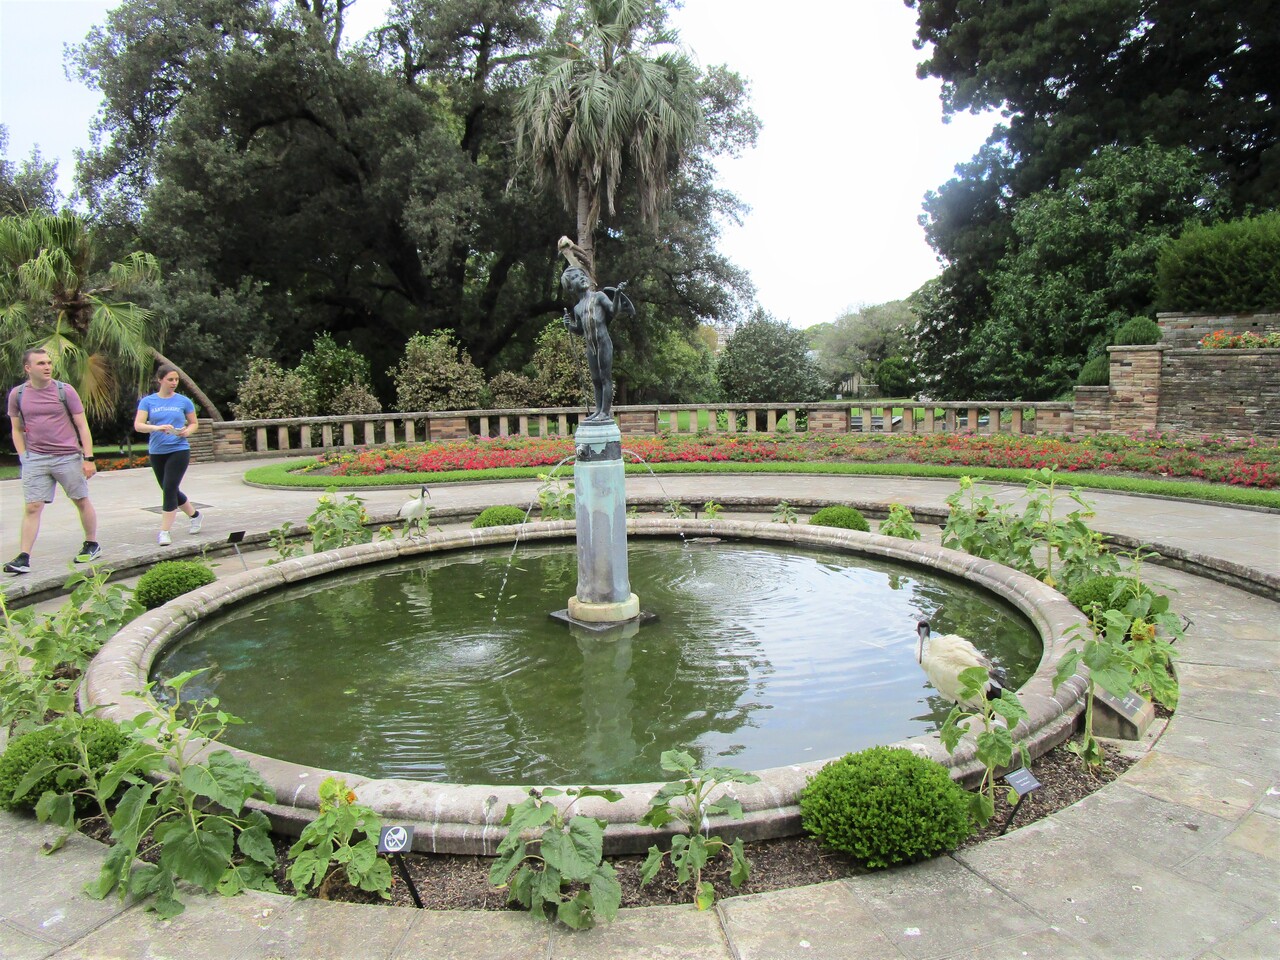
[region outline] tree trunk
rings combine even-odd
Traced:
[[[579,173],[578,184],[577,219],[577,244],[586,254],[588,261],[588,272],[594,277],[597,273],[594,256],[593,235],[593,193],[588,176],[584,171]]]
[[[156,350],[152,348],[153,356],[161,363],[172,367],[179,375],[181,381],[200,403],[203,408],[207,411],[213,420],[220,422],[226,420],[205,394],[183,369]]]

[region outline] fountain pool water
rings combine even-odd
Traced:
[[[422,704],[422,678],[435,672],[455,687],[437,713],[476,711],[489,728],[477,736],[534,746],[528,754],[489,754],[489,772],[460,773],[467,745],[429,774],[449,782],[384,776],[361,764],[399,734],[372,724],[374,679],[321,688],[322,673],[343,677],[347,661],[361,659],[340,641],[315,639],[281,663],[267,649],[221,653],[211,682],[239,656],[266,684],[256,725],[271,728],[297,709],[299,696],[338,716],[344,736],[338,752],[305,764],[289,758],[290,736],[245,754],[272,787],[278,802],[265,808],[279,829],[296,833],[317,814],[319,784],[330,773],[342,773],[361,799],[389,821],[417,825],[417,849],[492,854],[502,836],[502,813],[541,781],[573,786],[617,770],[621,802],[585,801],[581,811],[608,821],[605,844],[611,852],[644,850],[656,837],[636,824],[660,784],[652,764],[659,731],[674,736],[668,746],[696,746],[704,762],[754,769],[762,782],[737,789],[745,818],[715,825],[718,833],[750,839],[798,832],[798,792],[824,762],[860,745],[829,710],[788,726],[785,698],[771,705],[762,697],[798,688],[853,703],[905,682],[918,702],[927,689],[912,657],[914,616],[937,608],[933,580],[954,578],[1000,598],[1030,621],[1044,648],[1037,667],[1019,692],[1031,719],[1016,732],[1035,756],[1066,737],[1082,707],[1083,677],[1053,687],[1055,667],[1084,619],[1060,594],[1007,567],[928,545],[827,528],[745,521],[629,520],[632,552],[646,555],[651,537],[717,537],[768,557],[750,573],[719,566],[722,543],[681,549],[656,562],[666,587],[645,587],[645,607],[658,606],[664,592],[689,604],[688,620],[644,628],[619,644],[573,634],[562,624],[550,624],[574,666],[547,667],[546,680],[522,691],[507,683],[522,662],[535,676],[546,640],[490,637],[500,563],[481,575],[476,548],[523,541],[514,563],[532,578],[508,590],[499,614],[541,622],[566,593],[556,576],[572,578],[574,524],[558,521],[369,544],[320,554],[225,578],[140,617],[111,639],[91,664],[81,690],[82,704],[118,721],[138,714],[157,658],[216,614],[239,618],[245,630],[257,627],[251,605],[280,598],[285,615],[311,591],[317,604],[298,632],[305,634],[326,617],[363,643],[431,605],[426,621],[450,621],[463,595],[475,600],[483,616],[418,653],[402,645],[385,651],[383,669],[370,675],[389,689],[408,680]],[[905,729],[878,734],[949,765],[962,780],[979,771],[970,741],[948,756],[934,735]],[[395,560],[432,561],[424,578],[399,579],[398,609],[352,612],[352,592],[387,588]],[[863,576],[890,581],[884,569],[868,574],[881,560],[899,561],[898,586],[870,600]],[[861,667],[832,668],[830,647],[855,643],[873,656]],[[560,699],[537,730],[525,723],[526,706],[555,692]],[[702,637],[701,607],[724,617],[720,640]],[[908,700],[898,717],[928,725],[932,705]],[[841,697],[839,680],[863,684],[865,674],[884,669],[885,680]],[[223,681],[217,693],[234,712],[254,713],[231,702],[237,682]],[[401,764],[420,734],[405,730],[401,754],[388,761]],[[779,559],[791,556],[804,575],[780,575]],[[781,580],[802,584],[798,597],[782,600]],[[780,633],[780,646],[765,645],[757,633],[765,627]],[[752,744],[747,738],[776,724],[782,733]],[[953,604],[969,609],[964,599],[946,601],[941,623],[948,625]],[[493,684],[482,697],[468,691],[478,677]],[[335,573],[357,576],[351,587],[336,589]],[[728,658],[716,662],[708,657],[712,646],[725,646]],[[588,764],[559,773],[571,753]],[[559,737],[571,750],[548,745]],[[808,735],[836,735],[819,743]],[[552,551],[533,545],[554,540]],[[468,655],[480,664],[468,673]]]
[[[572,630],[545,614],[572,588],[576,567],[561,544],[525,547],[511,560],[501,548],[359,570],[258,599],[198,625],[163,653],[152,674],[161,681],[188,670],[209,668],[184,691],[187,697],[219,696],[223,708],[248,721],[229,730],[226,741],[256,753],[367,776],[478,783],[633,783],[661,779],[660,754],[668,749],[687,749],[705,766],[774,767],[905,739],[936,729],[949,706],[933,696],[914,658],[916,620],[931,618],[939,632],[955,630],[974,638],[1018,687],[1040,661],[1041,643],[1030,622],[1007,603],[966,583],[903,564],[768,544],[645,540],[630,545],[631,581],[656,619],[642,630],[608,634]],[[495,597],[505,577],[507,586],[494,619]]]

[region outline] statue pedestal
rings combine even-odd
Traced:
[[[584,623],[618,623],[636,618],[640,614],[638,597],[630,591],[626,537],[625,474],[621,451],[621,432],[613,420],[603,423],[581,423],[575,435],[575,499],[577,534],[578,578],[576,595],[568,600],[568,617]]]

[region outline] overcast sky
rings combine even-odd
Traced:
[[[674,19],[684,42],[703,67],[723,62],[749,79],[753,105],[763,124],[757,148],[720,164],[722,183],[752,207],[743,227],[725,226],[721,251],[750,272],[765,310],[800,327],[834,319],[848,307],[903,298],[940,270],[917,221],[924,194],[952,177],[955,165],[970,158],[991,130],[992,118],[963,115],[943,124],[937,82],[917,80],[914,68],[923,55],[912,47],[914,13],[897,0],[687,0]],[[99,105],[97,93],[65,77],[63,47],[81,40],[117,0],[0,0],[0,122],[9,127],[9,160],[24,159],[37,144],[45,158],[58,160],[62,188],[70,192],[74,149],[88,145],[89,124]],[[349,36],[376,25],[386,0],[358,0]]]

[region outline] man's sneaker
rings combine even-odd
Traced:
[[[101,550],[99,544],[94,541],[85,541],[79,553],[74,559],[76,563],[88,563],[97,559],[101,554]]]
[[[159,531],[157,539],[158,545],[163,546],[171,545],[172,541],[170,531]]]
[[[194,534],[198,533],[202,526],[203,516],[201,512],[198,511],[190,517],[189,533]]]
[[[12,574],[25,574],[30,572],[30,556],[26,553],[20,553],[15,559],[5,564],[3,568],[4,572]]]

